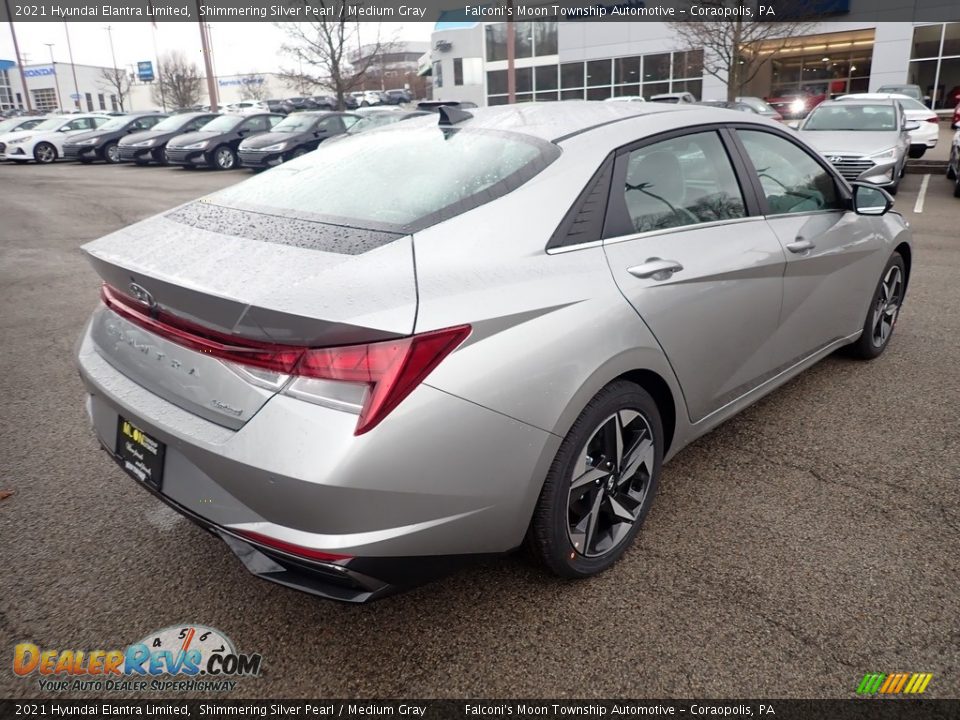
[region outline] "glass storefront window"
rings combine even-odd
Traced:
[[[587,100],[604,100],[612,96],[611,91],[612,93],[611,87],[607,86],[605,87],[595,87],[587,89]]]
[[[936,60],[926,60],[922,61],[913,61],[909,63],[908,83],[915,84],[919,86],[924,96],[924,104],[930,105],[933,94],[938,61]]]
[[[574,62],[570,63],[560,64],[561,88],[582,88],[584,85],[584,62]]]
[[[584,89],[578,89],[576,90],[565,90],[561,91],[560,96],[561,100],[584,100]]]
[[[690,51],[674,53],[673,62],[673,78],[701,78],[703,74],[703,50],[690,50]]]
[[[533,56],[533,27],[534,23],[528,22],[519,22],[514,23],[515,33],[515,57],[519,59],[524,58],[529,58]]]
[[[671,53],[644,55],[643,77],[644,81],[658,81],[669,80],[671,65]]]
[[[942,52],[944,56],[960,55],[960,22],[946,24],[943,42],[943,48]]]
[[[485,28],[486,36],[486,58],[488,61],[507,60],[507,29],[505,23],[488,24]]]
[[[643,96],[648,99],[654,95],[668,93],[670,92],[670,86],[669,82],[664,82],[660,83],[645,83],[643,86]]]
[[[497,71],[487,71],[487,92],[492,95],[500,94],[504,94],[508,92],[507,70],[501,70]]]
[[[558,31],[556,22],[537,22],[532,24],[534,25],[534,51],[537,56],[541,56],[554,55],[558,54]]]
[[[641,78],[641,56],[634,57],[614,58],[614,75],[616,84],[632,83],[639,82]]]
[[[588,61],[586,64],[586,80],[588,86],[611,85],[611,59],[603,60]]]
[[[535,97],[536,102],[555,101],[558,99],[558,93],[554,91],[555,92],[536,92]]]
[[[690,92],[695,98],[700,99],[702,98],[702,80],[698,79],[699,80],[674,81],[672,84],[672,88],[671,92]]]
[[[528,93],[533,91],[533,68],[529,67],[524,68],[515,68],[516,88],[516,93]]]
[[[937,108],[955,108],[960,101],[960,57],[955,58],[944,58],[941,62],[938,86],[940,90],[937,95]]]
[[[558,65],[536,66],[535,73],[535,81],[538,94],[544,90],[556,90],[558,87]]]
[[[614,95],[618,97],[627,96],[635,97],[641,95],[640,84],[630,84],[628,85],[619,85],[614,88]]]
[[[934,24],[936,25],[917,26],[913,32],[913,42],[911,52],[911,59],[937,57],[940,53],[940,46],[943,24]]]

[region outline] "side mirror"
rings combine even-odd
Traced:
[[[894,201],[891,195],[881,188],[868,183],[853,182],[853,209],[857,214],[869,216],[882,216],[892,208]]]
[[[904,127],[905,131],[910,132],[916,130],[920,128],[920,123],[915,121],[906,122]]]

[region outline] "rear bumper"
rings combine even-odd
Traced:
[[[161,488],[155,492],[163,501],[224,539],[254,575],[337,600],[364,601],[408,587],[440,574],[465,556],[508,551],[522,542],[542,481],[561,441],[558,437],[422,384],[379,426],[359,437],[352,435],[357,416],[277,394],[237,431],[206,420],[144,389],[109,364],[98,351],[88,329],[79,345],[79,371],[89,394],[89,415],[101,445],[114,456],[120,415],[167,446]],[[262,545],[243,536],[249,532],[295,546],[349,557],[335,562],[317,562]]]

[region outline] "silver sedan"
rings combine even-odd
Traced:
[[[899,101],[887,99],[859,99],[852,98],[823,102],[809,114],[800,127],[799,132],[803,139],[826,156],[847,180],[868,182],[885,188],[892,194],[896,194],[911,150],[911,132],[919,128],[919,123],[908,120]]]
[[[780,123],[740,112],[679,104],[567,102],[481,109],[441,108],[439,113],[349,137],[228,188],[83,246],[103,282],[101,298],[78,347],[90,418],[103,448],[129,476],[161,500],[221,537],[253,574],[329,598],[362,602],[420,582],[467,558],[526,546],[549,570],[568,579],[593,575],[613,565],[637,536],[654,499],[663,464],[694,440],[837,349],[870,360],[888,347],[909,280],[912,255],[909,229],[884,190],[846,182],[830,164]]]

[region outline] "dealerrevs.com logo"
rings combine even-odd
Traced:
[[[122,649],[105,650],[43,649],[30,642],[19,643],[14,647],[13,668],[15,675],[26,678],[36,676],[40,690],[50,692],[84,691],[95,692],[154,692],[159,691],[190,692],[203,691],[220,692],[233,690],[241,678],[259,676],[261,669],[261,654],[239,654],[229,638],[216,629],[199,625],[170,626],[149,634],[141,640]]]

